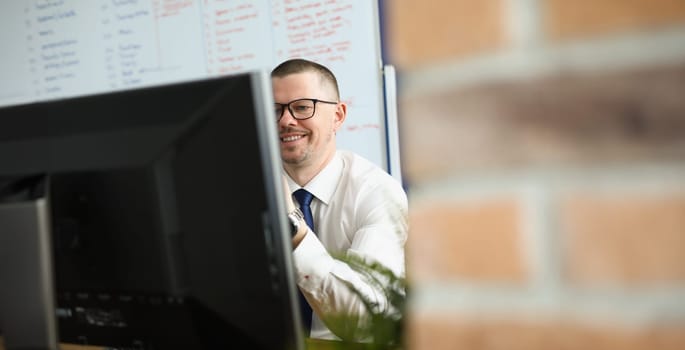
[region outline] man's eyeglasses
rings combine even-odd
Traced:
[[[327,101],[315,99],[304,98],[300,99],[294,100],[284,104],[280,103],[275,103],[274,105],[275,111],[274,109],[276,117],[278,122],[282,117],[286,108],[287,108],[293,117],[298,120],[303,120],[308,119],[314,116],[316,107],[316,103],[337,104],[338,102]]]

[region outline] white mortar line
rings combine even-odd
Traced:
[[[510,44],[514,50],[523,50],[538,47],[541,45],[540,36],[542,32],[541,27],[541,20],[539,8],[539,0],[507,0],[503,8],[504,12],[503,14],[510,36]]]
[[[410,190],[410,200],[419,201],[440,198],[468,198],[466,196],[482,196],[487,193],[499,194],[503,191],[521,187],[524,183],[553,185],[563,189],[573,186],[577,187],[612,188],[622,189],[628,187],[632,190],[648,192],[652,191],[681,189],[685,191],[685,163],[643,162],[640,163],[607,165],[603,164],[587,165],[547,166],[525,167],[478,171],[472,171],[468,173],[460,173],[452,176],[448,175],[425,182],[413,181]]]
[[[491,82],[536,78],[562,72],[604,72],[658,64],[672,64],[685,62],[685,26],[674,27],[658,31],[646,31],[621,35],[606,36],[593,39],[545,46],[538,45],[538,38],[526,33],[530,24],[523,24],[534,20],[513,20],[514,34],[517,46],[491,54],[477,55],[447,63],[437,64],[409,70],[398,70],[401,84],[399,90],[400,96],[422,95],[443,90]],[[517,0],[510,0],[513,4],[517,4]],[[521,5],[516,11],[526,7]]]
[[[501,285],[479,286],[450,285],[443,284],[439,285],[420,286],[412,288],[409,312],[462,316],[508,316],[521,317],[541,315],[547,315],[564,318],[593,319],[605,319],[612,322],[639,325],[659,321],[685,321],[685,285],[678,288],[664,288],[647,291],[604,290],[568,291],[560,298],[552,301],[540,296],[540,291]]]

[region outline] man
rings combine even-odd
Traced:
[[[301,215],[292,213],[289,217],[294,218],[293,257],[298,287],[313,311],[310,327],[305,319],[305,329],[312,338],[337,339],[357,327],[356,322],[363,322],[366,311],[360,298],[351,290],[351,286],[378,304],[378,310],[385,310],[387,302],[382,292],[376,289],[343,261],[334,259],[333,255],[352,255],[380,263],[391,270],[398,276],[405,276],[404,246],[407,236],[407,198],[400,184],[382,169],[356,154],[336,149],[336,133],[346,119],[347,105],[341,101],[335,76],[325,66],[306,60],[294,59],[282,63],[272,71],[271,75],[285,179],[293,197],[287,196],[289,208],[295,208],[292,202],[298,203],[303,189],[311,193],[311,219],[301,219]],[[298,205],[306,218],[308,209]],[[347,321],[341,325],[340,316]]]

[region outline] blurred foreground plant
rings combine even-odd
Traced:
[[[398,276],[391,270],[376,261],[368,261],[356,255],[335,256],[335,258],[346,263],[357,272],[377,291],[382,293],[387,301],[387,305],[381,305],[367,296],[350,283],[347,284],[348,288],[360,298],[367,312],[366,316],[348,315],[327,318],[327,322],[340,338],[347,343],[342,343],[340,348],[369,349],[400,349],[402,345],[406,306],[407,283],[406,278]],[[357,343],[354,347],[349,346],[349,341],[358,341],[363,338],[364,343]]]

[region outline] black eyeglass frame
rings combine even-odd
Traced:
[[[337,104],[340,102],[329,101],[311,98],[302,98],[298,99],[285,103],[281,103],[275,102],[275,106],[281,106],[281,112],[277,119],[278,122],[283,117],[285,109],[287,108],[293,118],[297,120],[304,120],[312,118],[316,113],[316,104],[320,102],[320,103],[331,104]],[[301,118],[297,117],[291,108],[291,104],[300,101],[311,101],[313,104],[312,113],[309,117]]]

